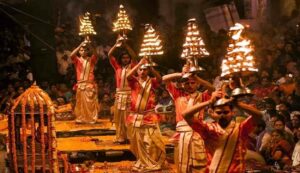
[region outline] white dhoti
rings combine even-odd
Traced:
[[[207,162],[207,157],[204,142],[200,135],[192,130],[192,129],[184,120],[177,123],[176,130],[180,135],[179,136],[179,142],[176,148],[175,157],[176,162],[177,170],[179,173],[200,172],[204,172],[206,168]]]
[[[117,89],[115,102],[114,107],[114,121],[116,128],[116,137],[115,141],[120,142],[122,142],[126,140],[127,138],[126,127],[125,118],[126,120],[127,110],[130,105],[130,98],[131,90],[129,89],[121,89],[123,90]]]

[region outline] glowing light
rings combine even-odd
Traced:
[[[236,26],[231,27],[230,30],[231,40],[229,45],[227,49],[227,53],[224,59],[223,59],[221,67],[222,71],[221,76],[223,77],[228,75],[232,75],[234,73],[247,72],[257,72],[258,70],[256,66],[254,58],[252,55],[253,49],[251,45],[251,41],[249,39],[245,38],[241,35],[243,35],[244,26],[238,23],[234,25]]]
[[[83,16],[79,17],[80,23],[79,34],[80,36],[84,35],[82,36],[92,35],[96,35],[96,33],[93,27],[90,17],[90,13],[88,12],[86,12]]]
[[[113,22],[113,31],[115,32],[119,31],[132,30],[132,27],[128,16],[126,10],[125,10],[123,5],[120,5],[118,15],[117,13],[117,18],[115,22]]]
[[[147,24],[146,27],[146,33],[145,31],[143,42],[142,42],[140,51],[139,56],[148,56],[157,55],[161,55],[164,53],[162,49],[163,48],[161,44],[161,39],[160,41],[159,36],[154,29],[150,24]]]
[[[186,36],[185,41],[183,45],[183,50],[181,56],[183,58],[185,58],[193,56],[193,57],[196,56],[200,57],[203,56],[208,56],[209,54],[210,53],[206,50],[205,45],[201,37],[200,38],[200,33],[198,27],[196,23],[196,19],[193,18],[193,19],[188,20],[188,23]]]

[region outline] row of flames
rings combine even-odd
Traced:
[[[244,28],[242,24],[237,23],[235,26],[231,27],[229,33],[231,37],[230,43],[227,49],[227,54],[223,60],[221,67],[222,71],[221,76],[226,77],[231,76],[238,73],[244,74],[246,72],[255,72],[259,70],[256,67],[255,61],[253,55],[253,48],[251,45],[251,41],[242,35]],[[181,57],[187,60],[192,58],[195,62],[197,58],[207,57],[210,53],[206,50],[204,42],[200,35],[199,29],[195,19],[188,20],[186,36]],[[162,47],[161,41],[158,34],[150,24],[145,25],[145,32],[139,55],[140,57],[146,56],[150,56],[161,55],[164,53]],[[131,23],[128,16],[126,11],[123,5],[120,5],[116,20],[113,24],[113,31],[121,34],[125,37],[126,32],[132,29]],[[90,17],[90,13],[86,12],[84,16],[80,17],[80,30],[79,35],[83,36],[96,35],[96,33],[92,25]]]

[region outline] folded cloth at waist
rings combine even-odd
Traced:
[[[142,112],[144,113],[131,112],[129,113],[126,119],[127,124],[133,124],[137,122],[135,121],[140,121],[141,125],[152,125],[158,123],[160,118],[159,119],[159,115],[157,114],[152,110],[153,111]]]
[[[176,131],[179,132],[189,132],[194,131],[192,129],[185,120],[181,120],[183,121],[179,121],[176,126]]]
[[[116,92],[131,92],[131,88],[126,87],[124,88],[116,88]]]
[[[85,80],[80,80],[82,81],[77,81],[77,83],[73,86],[73,90],[76,90],[78,88],[85,89],[87,87],[95,87],[96,85],[95,81]]]

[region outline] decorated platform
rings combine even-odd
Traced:
[[[62,154],[67,154],[70,165],[70,169],[79,169],[85,169],[85,162],[93,161],[93,168],[87,168],[94,170],[94,173],[100,173],[104,172],[108,173],[112,172],[116,173],[120,172],[125,173],[130,172],[131,167],[135,160],[134,156],[131,152],[129,143],[120,145],[113,142],[115,137],[115,130],[112,126],[112,124],[109,119],[100,119],[94,124],[77,124],[74,120],[68,121],[55,121],[53,123],[57,136],[56,140],[57,142],[57,151]],[[173,158],[173,145],[169,141],[169,136],[163,136],[163,139],[166,145],[166,149],[168,154],[168,160],[170,163],[165,166],[161,172],[175,173],[174,164],[169,160]],[[0,120],[1,127],[0,134],[5,137],[8,134],[7,125],[7,119]],[[30,129],[27,129],[27,134],[30,135]]]

